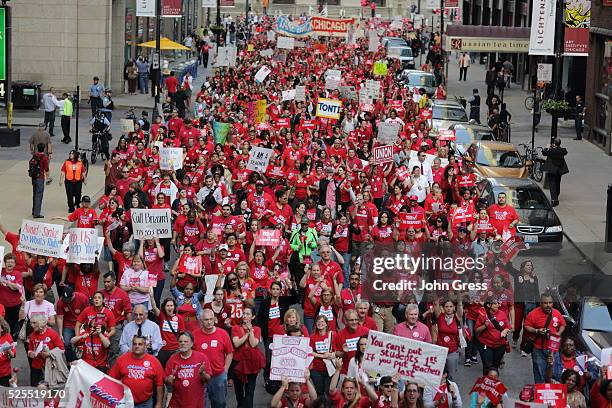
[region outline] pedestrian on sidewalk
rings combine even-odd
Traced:
[[[548,174],[550,193],[552,205],[553,207],[559,205],[559,197],[560,193],[561,177],[570,172],[564,157],[568,154],[566,149],[561,147],[561,140],[556,138],[550,146],[542,151],[543,155],[547,157],[542,170]]]
[[[89,87],[90,98],[89,100],[91,108],[92,114],[92,118],[95,114],[102,106],[102,96],[105,89],[103,85],[99,83],[99,79],[96,75],[93,79],[93,84]]]
[[[506,86],[509,90],[510,89],[510,85],[512,81],[513,71],[514,73],[514,67],[509,57],[503,62],[503,68],[504,74],[506,81]]]
[[[72,98],[66,93],[62,93],[62,100],[60,100],[60,106],[61,126],[64,138],[61,141],[66,144],[71,143],[70,132],[70,123],[73,112],[73,107]]]
[[[464,81],[468,80],[467,79],[467,72],[469,67],[471,63],[471,60],[469,56],[465,51],[460,57],[458,62],[459,70],[459,81],[463,80]]]
[[[126,74],[128,85],[128,93],[131,95],[135,95],[136,91],[137,83],[139,74],[138,73],[138,69],[133,61],[130,61],[126,68]]]
[[[35,152],[33,152],[32,157],[29,162],[28,174],[31,179],[33,188],[32,205],[32,217],[36,219],[45,217],[41,214],[42,210],[42,205],[45,182],[49,173],[49,160],[46,154],[47,145],[44,143],[38,143]]]
[[[148,62],[141,54],[136,62],[136,64],[138,71],[138,78],[140,93],[143,94],[149,92],[149,86],[148,82],[149,76],[149,69],[150,67]]]
[[[167,91],[167,95],[171,98],[172,102],[176,104],[175,97],[179,84],[178,80],[175,76],[175,72],[171,70],[169,76],[165,79],[164,83]]]
[[[481,100],[478,89],[473,89],[473,95],[467,100],[470,105],[470,111],[469,120],[475,120],[480,125],[480,110]]]
[[[45,129],[48,129],[50,136],[54,137],[54,129],[55,117],[56,111],[59,105],[59,102],[56,97],[53,91],[53,88],[50,88],[48,92],[43,95],[44,115],[44,121]]]
[[[112,120],[112,112],[114,109],[114,103],[112,99],[112,90],[109,89],[105,90],[104,95],[102,99],[102,107],[100,110],[104,115],[110,124]]]
[[[60,180],[60,186],[65,185],[68,207],[68,212],[73,213],[80,203],[83,182],[86,180],[86,176],[87,170],[81,160],[80,160],[78,151],[72,150],[69,154],[68,158],[64,163],[61,169]]]
[[[575,118],[575,122],[576,138],[573,140],[582,140],[582,134],[583,122],[585,110],[585,106],[580,95],[576,95]]]
[[[494,66],[491,66],[489,70],[486,73],[485,80],[487,87],[487,97],[489,97],[494,94],[495,90],[495,86],[497,77],[497,74]]]

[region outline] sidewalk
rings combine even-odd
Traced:
[[[583,250],[601,269],[612,273],[612,256],[601,254],[601,244],[604,240],[607,188],[612,172],[612,159],[600,149],[586,140],[574,141],[575,134],[574,122],[560,120],[558,136],[562,141],[562,146],[569,150],[566,159],[570,172],[562,178],[560,205],[555,209],[563,224],[567,237]],[[531,143],[531,113],[524,108],[524,99],[529,95],[516,84],[512,84],[512,88],[504,90],[504,101],[512,115],[512,143]],[[477,88],[483,99],[486,97],[485,72],[484,66],[476,64],[471,66],[468,72],[468,81],[458,82],[458,70],[454,54],[450,59],[448,89],[449,100],[456,96],[468,98],[472,93],[472,89]],[[544,113],[535,138],[535,146],[547,146],[550,140],[551,116]],[[481,109],[481,119],[483,119],[486,108],[483,101]]]

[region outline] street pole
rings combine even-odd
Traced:
[[[154,121],[158,114],[158,106],[160,102],[161,82],[161,25],[161,0],[156,0],[156,62],[154,58],[153,65],[157,64],[157,68],[155,72],[155,94],[153,111],[151,117]]]
[[[532,121],[531,142],[531,147],[532,151],[534,151],[535,145],[535,140],[536,118],[536,113],[538,101],[537,100],[537,80],[536,82],[536,86],[533,86],[533,93],[534,103],[532,111]]]
[[[220,0],[216,0],[216,23],[217,29],[216,38],[217,52],[220,43],[221,33],[221,23],[220,4]]]
[[[246,6],[245,7],[246,11],[245,16],[245,38],[248,42],[250,32],[249,27],[249,0],[246,0],[245,2]]]
[[[442,65],[443,74],[442,72],[443,78],[443,83],[446,84],[446,78],[447,80],[446,71],[447,63],[445,58],[444,49],[444,42],[443,38],[444,34],[444,0],[440,0],[440,48],[443,66]]]
[[[558,101],[561,96],[561,87],[563,68],[564,29],[563,19],[564,21],[564,1],[557,1],[557,9],[555,27],[555,40],[554,44],[555,60],[553,68],[554,99]],[[551,143],[557,138],[558,130],[558,120],[559,118],[556,111],[552,111],[551,138]]]
[[[78,84],[76,90],[75,107],[75,120],[76,124],[75,129],[75,150],[79,151],[78,150],[79,142],[79,116],[80,106],[79,108],[80,102],[80,87]]]

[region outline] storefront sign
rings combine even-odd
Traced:
[[[139,17],[155,17],[156,9],[155,10],[156,0],[136,0],[136,15]]]
[[[474,37],[459,37],[447,36],[446,41],[446,49],[455,51],[476,52],[529,52],[529,39],[514,39]]]
[[[349,28],[354,23],[354,19],[334,19],[319,17],[311,17],[298,21],[292,21],[286,16],[278,16],[276,23],[276,31],[285,35],[295,37],[303,37],[312,35],[333,36],[343,37],[347,35]]]
[[[556,10],[556,0],[533,0],[531,28],[529,46],[529,55],[554,55],[554,41]]]
[[[162,0],[162,17],[167,17],[176,18],[182,16],[182,0]]]
[[[565,11],[564,46],[564,54],[576,56],[588,56],[591,2],[588,0],[566,0]]]

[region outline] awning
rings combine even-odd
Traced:
[[[478,52],[502,52],[506,53],[521,52],[527,53],[529,49],[530,27],[524,27],[479,26],[460,25],[449,25],[445,33],[446,39],[446,51],[453,51]]]
[[[186,46],[172,41],[165,37],[160,38],[160,50],[190,50]],[[156,41],[154,40],[138,44],[139,47],[156,48]]]

